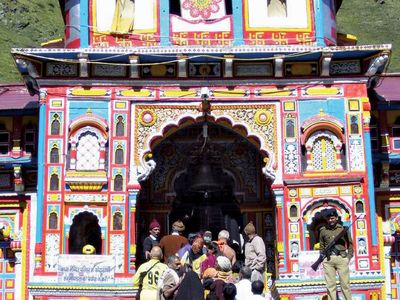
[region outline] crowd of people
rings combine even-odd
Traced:
[[[139,289],[139,296],[141,300],[169,299],[186,300],[227,300],[234,299],[238,300],[265,299],[271,298],[264,275],[265,271],[266,254],[264,240],[257,235],[255,227],[251,222],[245,226],[243,231],[246,242],[243,248],[236,243],[230,243],[230,236],[228,230],[221,230],[216,240],[212,240],[212,233],[208,231],[189,234],[187,238],[182,235],[185,230],[183,222],[179,220],[173,223],[171,233],[160,239],[160,224],[154,219],[149,226],[149,236],[143,241],[143,256],[147,261],[140,265],[133,279],[134,287]]]

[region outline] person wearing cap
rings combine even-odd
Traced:
[[[144,239],[143,244],[143,250],[144,256],[146,260],[150,259],[150,253],[151,249],[155,246],[158,246],[159,242],[160,228],[161,230],[159,222],[155,219],[153,219],[150,224],[149,227],[149,236]]]
[[[348,300],[352,299],[350,291],[349,262],[353,256],[354,251],[352,239],[348,231],[345,235],[336,242],[332,252],[327,255],[323,262],[323,266],[325,274],[325,279],[328,292],[328,298],[332,300],[337,300],[336,273],[338,273],[342,292],[344,299]],[[342,225],[338,223],[338,214],[335,208],[325,210],[326,225],[321,227],[319,239],[320,248],[320,252],[323,252],[324,250],[336,236],[340,234],[344,229]]]
[[[179,249],[183,247],[184,245],[188,244],[188,242],[187,238],[181,235],[185,229],[185,226],[182,221],[178,220],[179,221],[174,222],[172,226],[172,231],[170,235],[167,235],[162,238],[159,245],[163,251],[164,255],[164,261],[166,262],[167,258],[177,253]]]
[[[262,238],[257,235],[256,232],[255,227],[251,221],[245,226],[244,231],[248,238],[248,241],[245,246],[245,266],[249,267],[252,271],[251,280],[253,282],[257,280],[264,282],[264,276],[263,276],[265,268],[266,256],[266,251],[265,244]]]
[[[231,262],[228,257],[222,256],[218,256],[216,263],[216,270],[217,272],[213,282],[210,287],[210,292],[207,297],[207,299],[213,299],[224,300],[225,298],[223,294],[224,287],[226,283],[234,283],[234,280],[232,276],[232,267]]]

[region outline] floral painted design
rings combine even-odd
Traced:
[[[195,18],[202,17],[200,18],[206,19],[210,18],[211,14],[213,14],[217,13],[220,9],[220,2],[222,2],[222,0],[185,0],[182,4],[182,8],[186,10],[189,10],[190,12],[191,17]]]

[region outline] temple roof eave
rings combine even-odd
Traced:
[[[227,54],[234,55],[237,57],[252,57],[256,58],[263,57],[275,57],[280,54],[286,59],[295,60],[310,60],[317,59],[323,54],[330,53],[334,59],[341,59],[346,57],[353,58],[367,57],[377,55],[381,52],[390,52],[392,48],[391,44],[382,44],[380,45],[344,46],[323,47],[299,45],[283,45],[261,46],[253,46],[249,45],[243,46],[214,47],[196,46],[176,46],[164,47],[160,46],[144,47],[133,47],[85,48],[63,49],[55,48],[14,48],[10,51],[14,57],[23,56],[31,56],[36,59],[40,60],[59,59],[78,59],[79,54],[84,53],[89,55],[88,60],[95,59],[107,61],[116,61],[129,60],[129,57],[136,55],[142,59],[148,57],[154,60],[156,55],[174,55],[173,57],[184,55],[188,56],[192,59],[198,57],[211,54],[216,56],[217,59]],[[165,56],[158,59],[165,59]]]

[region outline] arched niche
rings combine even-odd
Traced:
[[[82,254],[82,248],[86,245],[90,245],[94,246],[96,250],[96,254],[102,254],[102,245],[101,230],[97,216],[96,216],[90,212],[85,211],[78,214],[73,218],[69,233],[68,242],[68,254]]]

